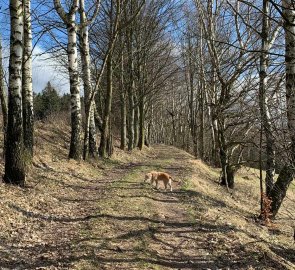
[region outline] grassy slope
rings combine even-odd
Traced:
[[[38,125],[34,163],[28,174],[27,187],[23,189],[0,184],[0,268],[41,269],[276,269],[295,269],[295,257],[292,226],[295,222],[291,220],[295,197],[294,190],[290,191],[273,230],[257,224],[253,218],[258,212],[258,184],[257,171],[244,168],[237,177],[237,189],[231,194],[217,184],[219,174],[217,169],[212,169],[181,150],[166,146],[156,146],[152,149],[127,153],[117,150],[113,160],[84,162],[67,161],[69,127],[61,122]],[[174,192],[155,191],[149,184],[143,184],[144,173],[154,169],[168,171],[182,184],[174,183]],[[3,173],[3,161],[0,165]]]

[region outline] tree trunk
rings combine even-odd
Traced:
[[[224,134],[224,124],[222,120],[219,120],[218,133],[218,140],[220,157],[220,161],[222,172],[221,185],[227,186],[229,188],[233,189],[234,187],[234,170],[231,165],[229,161],[229,156],[226,142]]]
[[[54,0],[54,5],[55,9],[60,17],[66,25],[67,29],[68,41],[67,47],[68,63],[68,67],[70,82],[71,104],[71,140],[70,145],[69,158],[80,160],[82,156],[82,142],[81,138],[82,124],[81,107],[81,103],[79,85],[78,61],[77,46],[77,32],[76,17],[75,15],[78,9],[78,0],[74,0],[71,2],[71,6],[68,13],[66,13],[61,5],[60,0]]]
[[[138,146],[139,138],[139,115],[140,117],[139,107],[137,99],[135,99],[135,104],[136,104],[135,108],[134,119],[134,143],[133,148],[137,147]]]
[[[23,128],[22,105],[22,73],[23,47],[23,17],[22,2],[19,0],[10,0],[10,19],[11,25],[10,48],[9,73],[9,86],[8,109],[7,146],[5,154],[5,169],[4,182],[24,186],[25,180],[25,161],[23,139]]]
[[[266,177],[265,181],[266,185],[266,194],[268,197],[272,189],[274,181],[275,169],[275,161],[274,140],[270,120],[270,116],[268,107],[266,94],[267,80],[268,59],[269,43],[269,0],[263,0],[263,20],[261,36],[262,38],[262,48],[260,58],[260,68],[259,77],[260,81],[259,86],[259,101],[261,117],[262,128],[265,135],[266,141]]]
[[[218,122],[215,115],[215,112],[211,112],[211,118],[212,124],[211,128],[212,134],[212,142],[211,157],[211,161],[212,165],[217,167],[218,165],[219,167],[220,163],[218,159],[218,131]],[[213,108],[214,111],[217,108]]]
[[[194,151],[195,158],[196,157],[198,157],[198,141],[197,134],[196,115],[196,111],[197,111],[194,105],[195,104],[194,99],[195,101],[194,94],[194,63],[192,59],[193,51],[193,47],[191,43],[191,38],[190,33],[187,39],[188,52],[187,53],[188,60],[187,81],[188,95],[189,111],[190,131],[192,138],[194,146],[193,145]],[[187,30],[190,32],[190,29]]]
[[[218,157],[219,156],[218,149],[218,125],[216,117],[217,117],[216,110],[216,98],[212,97],[209,97],[208,92],[210,91],[206,91],[204,94],[205,99],[205,103],[209,104],[213,104],[208,106],[208,111],[207,109],[208,114],[209,122],[210,127],[212,144],[210,154],[209,152],[210,160],[210,164],[216,167],[220,165],[220,161]],[[215,95],[216,91],[216,72],[214,68],[212,68],[212,71],[213,75],[211,81],[211,86],[212,88],[210,89]],[[205,74],[203,74],[204,79],[205,81]]]
[[[113,88],[112,83],[113,77],[112,56],[112,52],[109,56],[107,64],[107,90],[105,103],[105,107],[103,119],[103,123],[101,137],[99,151],[100,156],[104,158],[107,156],[107,141],[109,137],[109,126],[112,101],[112,94]]]
[[[134,120],[135,114],[134,103],[133,88],[131,85],[128,90],[129,109],[128,118],[128,149],[129,151],[133,149],[134,147]]]
[[[76,27],[75,23],[74,16],[72,16],[71,21],[67,28],[68,32],[68,51],[69,69],[70,81],[71,103],[71,140],[69,157],[77,160],[81,159],[82,155],[82,145],[81,138],[82,124],[81,107],[81,103],[79,85],[78,63],[77,44],[77,38]]]
[[[34,125],[33,102],[32,75],[32,42],[31,19],[31,5],[30,0],[23,0],[24,24],[24,48],[23,55],[22,78],[22,95],[23,117],[24,143],[27,154],[27,161],[30,162],[33,156],[34,136]]]
[[[134,127],[135,109],[134,92],[135,88],[134,75],[134,61],[133,52],[132,39],[133,33],[132,24],[126,28],[126,44],[128,59],[128,81],[127,91],[128,97],[128,104],[129,108],[128,113],[128,125],[127,129],[128,133],[128,149],[129,151],[133,149],[134,147],[134,139],[135,131]],[[131,3],[131,13],[132,11],[132,1]]]
[[[204,83],[202,83],[199,91],[198,106],[198,116],[199,120],[198,137],[198,142],[199,149],[198,147],[199,158],[203,160],[204,158],[204,101],[203,96],[204,88]]]
[[[140,150],[142,150],[145,144],[145,100],[146,102],[145,94],[145,90],[146,84],[145,86],[146,62],[145,55],[144,53],[143,59],[143,63],[139,65],[137,77],[138,79],[138,85],[139,89],[138,93],[139,99],[137,103],[138,103],[138,122],[139,120],[138,127],[138,143],[137,145]],[[150,86],[153,87],[153,86],[154,85]]]
[[[286,195],[286,193],[290,184],[293,180],[295,175],[295,169],[289,166],[284,166],[280,172],[277,180],[269,194],[269,196],[272,200],[271,204],[271,208],[272,218],[275,218],[282,203]]]
[[[6,141],[7,124],[8,120],[8,115],[7,100],[7,96],[5,91],[4,80],[3,64],[2,47],[2,40],[0,35],[0,99],[2,111],[3,119],[3,134],[4,138],[3,153],[3,157],[5,157]]]
[[[156,139],[155,140],[156,134],[152,132],[152,128],[154,124],[154,105],[152,104],[149,105],[150,109],[150,117],[148,125],[147,136],[147,140],[149,145],[153,143],[155,143]]]
[[[120,149],[125,150],[126,146],[127,136],[127,128],[126,124],[127,120],[126,121],[127,117],[126,98],[126,94],[123,89],[121,89],[121,93],[120,97],[121,103],[121,138]]]
[[[98,112],[95,106],[94,109],[94,117],[95,125],[102,134],[102,127],[103,125],[101,117],[100,117]]]
[[[79,85],[78,63],[77,50],[77,37],[75,20],[75,16],[73,14],[71,17],[71,23],[67,24],[68,40],[68,48],[67,53],[68,51],[69,71],[70,81],[71,103],[71,139],[69,157],[78,160],[80,160],[82,156],[82,143],[81,138],[82,124],[81,107],[81,103]]]
[[[286,91],[287,113],[288,127],[291,140],[291,150],[290,154],[291,158],[291,165],[285,165],[281,171],[277,180],[272,189],[270,193],[270,197],[272,201],[271,207],[272,215],[273,219],[277,214],[282,202],[286,195],[287,190],[291,182],[293,181],[295,174],[294,168],[295,164],[295,46],[294,48],[295,40],[295,11],[294,4],[292,0],[284,0],[283,3],[284,24],[285,34],[285,51],[286,73]]]
[[[120,149],[125,150],[126,146],[127,136],[127,126],[126,128],[127,116],[126,97],[126,92],[124,84],[124,56],[123,52],[124,44],[123,40],[122,31],[120,37],[121,38],[120,42],[121,46],[121,59],[120,78],[120,87],[121,115],[121,136]]]
[[[286,48],[285,51],[286,73],[286,92],[287,112],[288,126],[291,139],[291,154],[292,162],[295,163],[295,45],[294,47],[295,41],[295,11],[294,4],[292,0],[283,0],[284,9],[284,13],[286,20],[284,24],[285,32],[285,44]]]
[[[139,141],[138,146],[140,150],[142,150],[145,144],[145,107],[144,97],[142,96],[139,103]]]
[[[204,63],[203,42],[203,30],[201,26],[199,30],[200,31],[200,35],[199,54],[200,62],[199,71],[201,76],[200,77],[200,86],[197,99],[198,105],[198,116],[197,115],[199,122],[198,135],[199,147],[198,151],[200,159],[204,160],[204,108],[204,94],[206,91],[206,81],[204,69]]]
[[[81,56],[82,68],[82,72],[84,92],[85,115],[84,140],[83,159],[86,160],[89,154],[92,158],[96,156],[96,141],[95,137],[96,135],[96,131],[94,117],[94,96],[93,89],[91,83],[90,57],[89,44],[89,37],[88,31],[87,20],[85,10],[84,0],[80,0],[80,6],[79,10],[80,14],[80,21],[81,23],[79,36],[80,38]]]

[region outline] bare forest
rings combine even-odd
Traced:
[[[0,186],[0,269],[246,269],[295,269],[295,67],[295,0],[9,0],[2,0],[0,4],[0,153],[0,168],[2,179]]]

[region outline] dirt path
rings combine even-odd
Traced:
[[[285,269],[281,264],[267,257],[266,253],[256,248],[251,251],[244,245],[236,234],[237,228],[229,223],[219,224],[204,217],[208,207],[224,207],[224,203],[187,188],[188,181],[195,173],[190,162],[191,156],[184,152],[171,147],[157,146],[154,154],[137,163],[115,164],[108,168],[98,177],[85,177],[81,174],[70,173],[65,180],[65,171],[54,168],[40,169],[38,177],[42,174],[52,185],[43,182],[35,187],[28,196],[37,195],[42,191],[42,183],[52,199],[39,199],[37,203],[25,207],[11,201],[7,202],[8,207],[19,215],[19,223],[17,233],[9,238],[2,237],[0,269],[9,269]],[[149,184],[143,183],[144,173],[155,169],[169,172],[178,180],[182,180],[182,186],[175,184],[173,193],[153,189]]]

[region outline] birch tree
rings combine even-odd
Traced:
[[[22,75],[23,45],[23,34],[24,30],[23,25],[24,20],[23,15],[22,1],[18,0],[10,0],[10,21],[11,25],[10,36],[10,48],[9,71],[8,107],[8,117],[7,136],[5,156],[5,167],[4,182],[23,186],[25,182],[25,159],[24,155],[23,132],[22,101]]]
[[[0,99],[2,112],[3,120],[3,128],[4,140],[3,155],[5,158],[6,140],[7,125],[8,119],[8,113],[7,102],[7,98],[4,81],[4,76],[3,61],[2,42],[2,38],[0,35]]]
[[[78,0],[74,0],[71,4],[67,13],[62,6],[60,0],[53,0],[55,9],[62,20],[66,26],[67,30],[67,35],[68,41],[67,46],[68,64],[68,68],[70,80],[71,106],[71,139],[70,146],[69,157],[77,160],[81,159],[82,155],[82,142],[81,137],[82,127],[81,104],[79,84],[78,62],[77,45],[77,32],[76,13],[78,10]]]
[[[95,91],[94,87],[92,86],[91,73],[90,52],[89,43],[89,33],[88,28],[98,14],[100,4],[100,0],[95,1],[95,10],[92,16],[88,19],[86,15],[85,4],[85,0],[79,0],[80,26],[79,39],[80,37],[80,45],[82,68],[82,73],[84,89],[85,111],[86,121],[85,119],[84,138],[83,158],[86,159],[89,154],[92,158],[96,156],[96,131],[94,115],[95,103],[94,101]]]
[[[22,88],[23,118],[24,140],[24,144],[26,151],[28,154],[28,159],[32,159],[33,155],[34,137],[34,124],[33,101],[32,76],[32,42],[31,19],[31,0],[23,0],[24,24],[24,48],[23,55],[22,78]]]
[[[266,194],[268,197],[274,185],[275,165],[275,143],[273,131],[273,126],[271,122],[267,94],[268,68],[270,59],[269,58],[269,52],[271,48],[273,42],[278,32],[278,27],[271,36],[270,31],[271,31],[270,24],[270,9],[269,0],[263,0],[262,17],[262,29],[260,34],[261,38],[261,52],[260,59],[259,82],[259,102],[261,117],[261,122],[266,141],[266,177],[265,181],[266,185]]]

